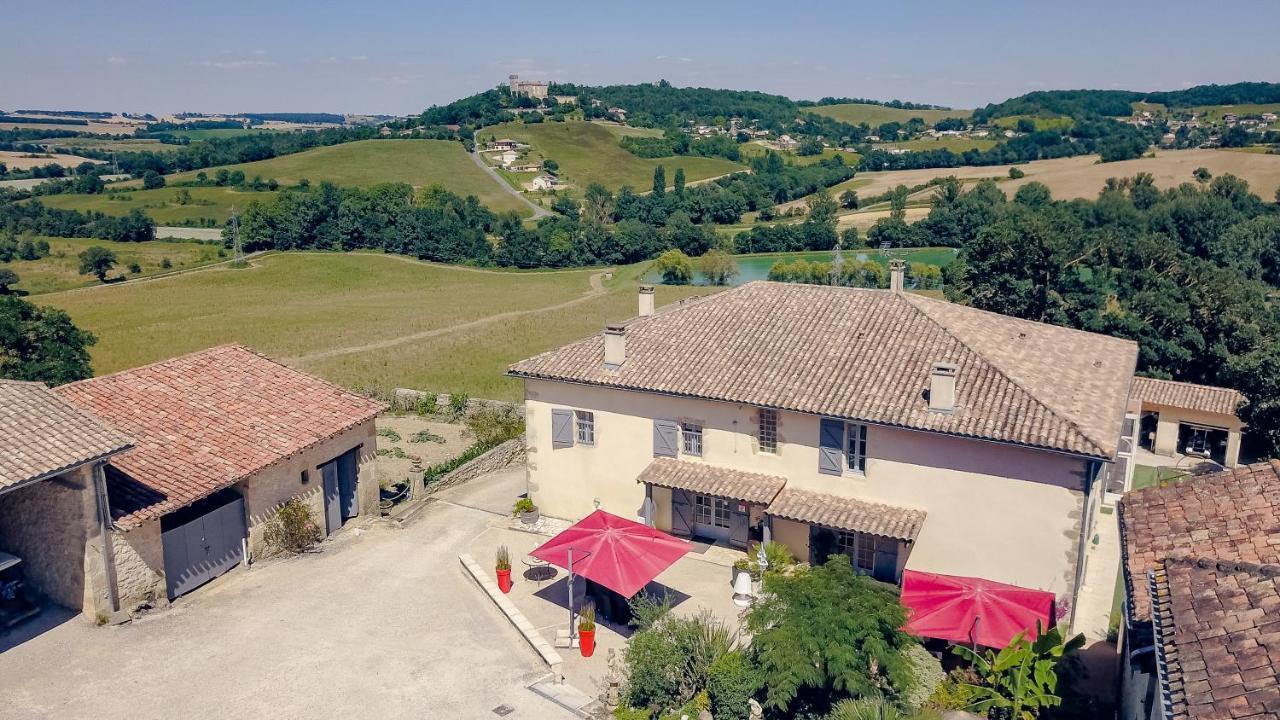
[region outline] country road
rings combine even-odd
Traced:
[[[549,216],[553,213],[532,202],[520,192],[514,188],[483,160],[478,151],[473,150],[471,156],[474,162],[507,192],[511,194],[533,210],[533,220]]]

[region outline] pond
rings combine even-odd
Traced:
[[[733,256],[740,273],[730,281],[729,286],[736,286],[758,280],[766,280],[771,267],[779,261],[791,261],[802,259],[809,261],[830,262],[835,254],[829,251],[774,253]],[[935,265],[940,267],[949,263],[955,256],[954,248],[931,247],[895,251],[895,255],[908,261]],[[848,260],[866,261],[871,260],[887,267],[889,258],[883,252],[873,249],[846,250],[844,257]],[[650,271],[644,276],[643,283],[663,284],[662,275],[656,271]],[[695,272],[694,285],[705,285],[709,284],[701,273]]]

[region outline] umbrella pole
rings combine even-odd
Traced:
[[[573,605],[573,559],[572,548],[567,549],[568,565],[567,587],[568,591],[569,627],[570,646],[572,646],[572,640],[575,636],[575,627]]]

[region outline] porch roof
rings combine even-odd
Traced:
[[[682,461],[666,458],[658,458],[653,460],[637,478],[637,482],[663,487],[686,490],[702,494],[711,495],[767,506],[782,490],[786,482],[785,477],[735,470],[696,462]]]
[[[780,491],[766,512],[777,517],[822,525],[842,530],[859,532],[907,541],[915,541],[926,517],[925,511],[882,504],[789,488]]]

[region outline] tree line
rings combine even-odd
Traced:
[[[26,233],[51,236],[95,238],[118,241],[145,241],[155,239],[155,222],[135,208],[123,216],[113,216],[94,211],[87,212],[50,208],[35,200],[24,202],[5,201],[6,196],[14,195],[8,191],[0,191],[0,231],[11,236]]]

